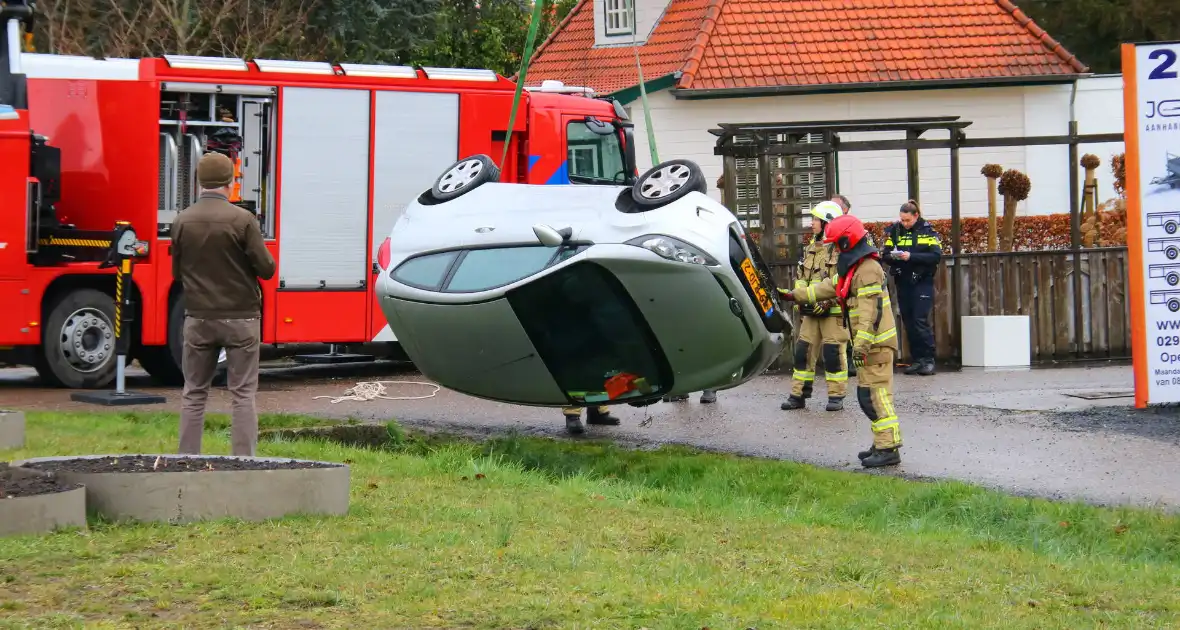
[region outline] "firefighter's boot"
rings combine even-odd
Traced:
[[[716,391],[711,389],[707,389],[703,391],[699,402],[702,404],[711,404],[716,402]]]
[[[843,410],[844,407],[843,402],[843,397],[829,397],[827,405],[826,410],[830,412],[839,411]]]
[[[877,452],[875,446],[870,446],[870,448],[866,450],[858,452],[858,459],[862,461],[869,457]]]
[[[899,465],[901,461],[898,447],[889,449],[874,449],[871,454],[861,460],[862,467],[870,468]]]
[[[783,410],[788,410],[803,409],[806,405],[806,401],[804,397],[798,396],[792,394],[786,402],[782,403],[781,408]]]
[[[585,433],[585,428],[581,420],[580,414],[570,414],[564,414],[567,433],[574,435],[579,435]]]
[[[587,424],[596,425],[618,426],[620,423],[619,419],[611,415],[609,408],[605,406],[587,408]]]

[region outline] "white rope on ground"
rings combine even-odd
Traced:
[[[327,395],[316,396],[312,399],[330,398],[333,405],[347,400],[366,402],[378,399],[391,400],[417,400],[435,397],[437,393],[441,390],[441,386],[431,383],[415,381],[400,381],[388,380],[386,381],[373,381],[359,382],[353,387],[345,391],[343,395],[338,397]],[[385,395],[386,391],[384,384],[421,385],[433,387],[434,391],[429,394],[420,396],[400,396],[394,397]]]

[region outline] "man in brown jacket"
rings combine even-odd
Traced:
[[[197,178],[202,191],[198,201],[181,212],[171,227],[173,277],[181,282],[186,306],[182,367],[185,379],[179,434],[179,454],[200,454],[206,404],[221,349],[225,348],[228,374],[228,388],[232,395],[232,455],[254,456],[256,447],[258,418],[255,406],[261,339],[261,292],[258,279],[270,279],[276,271],[275,261],[267,250],[257,221],[252,214],[228,201],[234,174],[234,164],[222,153],[206,153],[197,164]]]

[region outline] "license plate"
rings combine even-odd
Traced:
[[[741,267],[747,281],[764,316],[768,316],[773,311],[774,305],[767,292],[763,287],[750,259],[748,258],[741,263]]]

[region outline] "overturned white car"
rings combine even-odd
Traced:
[[[499,171],[488,156],[478,155],[457,162],[408,207],[377,254],[383,268],[376,289],[383,313],[410,358],[423,374],[446,387],[478,397],[518,404],[549,406],[653,403],[663,396],[734,387],[761,373],[779,354],[790,323],[778,307],[770,274],[733,213],[706,195],[704,177],[695,163],[677,160],[656,165],[632,186],[538,185],[498,183]]]

